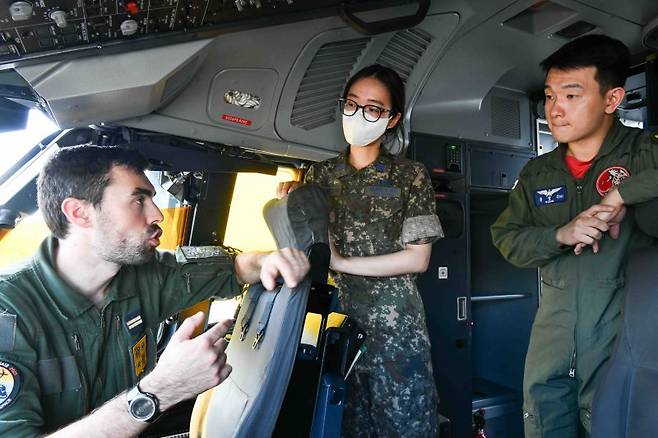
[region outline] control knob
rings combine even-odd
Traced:
[[[24,21],[30,19],[32,15],[33,11],[33,7],[31,3],[24,1],[16,1],[10,5],[9,9],[11,17],[13,21]]]
[[[138,28],[138,24],[135,20],[129,19],[124,21],[123,21],[120,26],[121,33],[125,36],[129,36],[134,34],[137,32]]]
[[[61,10],[57,10],[50,13],[49,16],[55,23],[59,28],[64,28],[68,25],[66,16],[66,12],[65,12]]]

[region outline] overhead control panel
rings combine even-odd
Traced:
[[[387,1],[354,0],[347,2],[340,0],[19,0],[0,3],[0,64],[8,67],[40,58],[66,54],[70,56],[111,51],[140,48],[213,36],[221,32],[275,24],[340,13],[347,3],[352,11],[361,11],[410,2],[409,0]]]

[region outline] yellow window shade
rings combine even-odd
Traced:
[[[263,218],[262,211],[265,204],[270,200],[276,197],[276,189],[279,182],[296,180],[296,171],[288,168],[280,168],[275,176],[252,173],[238,173],[233,194],[224,241],[224,244],[245,251],[264,251],[277,249],[275,243]]]

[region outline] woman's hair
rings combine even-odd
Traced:
[[[397,73],[390,68],[377,64],[373,64],[362,69],[353,75],[346,84],[342,96],[345,99],[353,84],[361,79],[371,77],[376,79],[385,86],[389,93],[391,101],[391,116],[404,113],[405,97],[405,90],[403,81]],[[395,127],[387,130],[386,135],[391,134],[397,130],[401,130],[402,120],[400,120]]]

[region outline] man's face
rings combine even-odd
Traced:
[[[569,70],[550,69],[545,80],[545,114],[553,136],[559,143],[567,143],[578,142],[600,134],[601,130],[607,130],[608,126],[605,123],[606,114],[612,114],[616,108],[609,105],[609,91],[602,95],[599,84],[595,79],[596,67],[588,67]]]
[[[120,265],[145,263],[152,257],[159,243],[159,238],[162,232],[158,225],[163,219],[162,213],[153,201],[155,190],[143,173],[137,173],[127,168],[120,166],[114,166],[110,173],[110,181],[103,194],[103,198],[99,207],[94,209],[96,221],[94,240],[94,245],[102,259]]]

